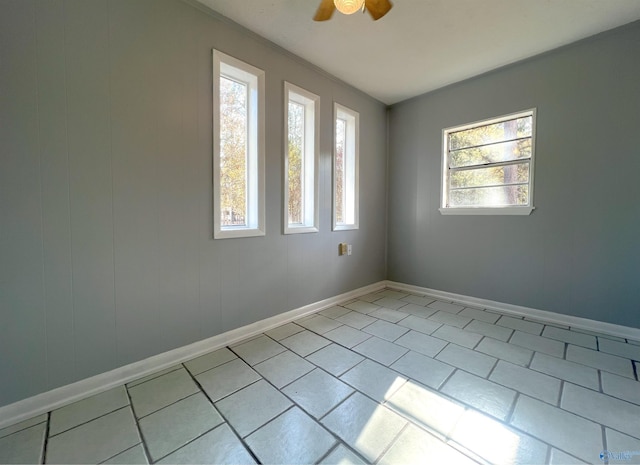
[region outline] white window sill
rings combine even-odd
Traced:
[[[346,224],[341,224],[339,225],[334,225],[333,227],[333,231],[353,230],[355,230],[359,229],[359,226],[356,224],[344,225]]]
[[[530,215],[535,207],[531,206],[518,206],[516,207],[482,207],[460,208],[439,208],[439,210],[442,215]]]
[[[252,237],[265,236],[265,232],[263,230],[255,228],[239,228],[235,229],[227,229],[219,230],[214,232],[214,239],[240,238],[248,237]]]
[[[312,226],[288,226],[290,227],[285,227],[284,234],[294,234],[311,233],[315,233],[319,232],[319,228]]]

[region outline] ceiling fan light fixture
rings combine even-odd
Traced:
[[[337,10],[342,13],[348,15],[355,13],[358,11],[362,10],[365,0],[334,0],[334,3]]]

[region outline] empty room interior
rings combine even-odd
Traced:
[[[335,0],[0,0],[0,463],[424,464],[640,464],[640,2],[636,0]]]

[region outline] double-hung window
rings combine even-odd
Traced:
[[[533,175],[535,128],[535,109],[474,123],[443,130],[442,199],[440,210],[442,214],[496,214],[529,215],[533,209]]]
[[[334,102],[334,143],[333,166],[333,230],[341,230],[358,229],[359,223],[359,113]]]
[[[264,127],[264,71],[218,51],[213,50],[213,177],[214,239],[239,237],[260,236],[265,235],[264,206],[264,170],[265,156]]]
[[[285,129],[284,200],[284,234],[318,232],[318,153],[319,113],[319,97],[307,91],[285,81],[285,118],[284,125]]]

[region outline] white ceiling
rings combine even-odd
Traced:
[[[392,0],[395,6],[385,17],[375,22],[366,14],[358,13],[348,16],[335,12],[331,21],[317,22],[311,20],[320,0],[198,0],[205,5],[383,102],[391,104],[444,86],[630,22],[640,19],[640,0]]]

